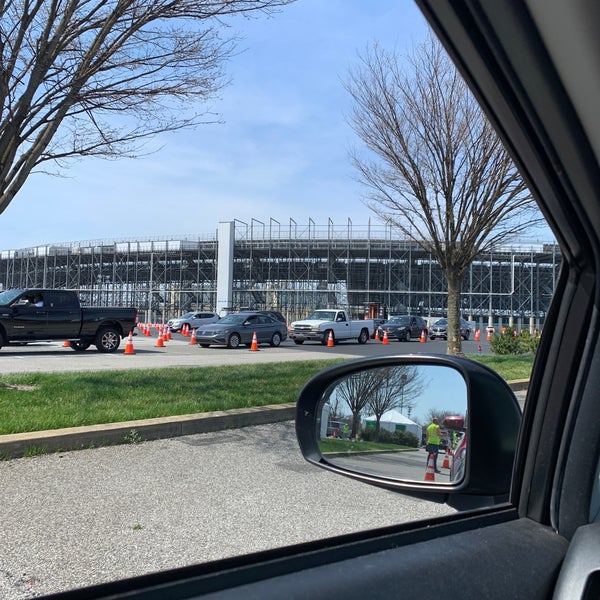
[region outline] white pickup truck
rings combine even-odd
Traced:
[[[346,340],[355,340],[360,344],[364,344],[375,334],[375,320],[351,320],[346,310],[340,309],[316,309],[304,320],[292,322],[289,328],[289,337],[297,344],[301,344],[305,341],[317,341],[326,346],[331,332],[334,343]]]

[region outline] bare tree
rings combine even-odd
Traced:
[[[0,4],[0,214],[4,211],[36,167],[52,161],[55,169],[62,167],[66,159],[85,156],[118,157],[136,155],[143,140],[160,132],[174,130],[200,122],[201,117],[189,111],[190,100],[213,98],[226,83],[222,66],[235,49],[235,38],[223,39],[220,33],[226,24],[225,19],[234,15],[266,14],[294,0],[5,0]]]
[[[382,416],[389,410],[398,409],[403,414],[413,409],[416,404],[415,398],[422,392],[423,386],[422,377],[416,367],[403,366],[378,369],[370,371],[370,377],[376,379],[373,383],[374,390],[367,403],[368,407],[375,417],[376,421],[375,430],[375,441],[379,437]]]
[[[342,380],[335,386],[334,391],[335,399],[330,397],[329,402],[336,401],[339,399],[346,403],[352,415],[351,437],[355,438],[359,430],[360,424],[360,414],[376,391],[377,387],[381,382],[380,371],[379,369],[373,369],[350,375]]]
[[[353,101],[350,123],[368,151],[362,156],[357,150],[351,155],[360,179],[368,188],[366,203],[380,218],[393,224],[407,237],[432,254],[444,272],[448,294],[448,354],[462,354],[459,330],[461,285],[467,269],[478,254],[508,240],[541,221],[540,214],[511,159],[458,72],[435,37],[431,34],[402,64],[397,55],[374,45],[360,58],[359,65],[350,75],[346,87]]]

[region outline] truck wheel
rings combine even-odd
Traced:
[[[79,340],[77,341],[70,341],[69,344],[70,348],[76,351],[81,352],[86,350],[90,347],[91,343],[92,342]]]
[[[329,330],[325,331],[322,339],[321,342],[322,345],[327,346],[329,338],[330,333],[331,333],[333,340],[334,346],[335,344],[335,336],[332,330]]]
[[[362,329],[359,335],[358,339],[358,343],[361,344],[366,344],[370,337],[367,329]]]
[[[294,343],[298,345],[300,345],[304,343],[304,340],[294,339]]]
[[[278,332],[274,332],[270,342],[270,346],[274,347],[278,347],[281,343],[281,334]]]
[[[98,332],[95,339],[95,344],[99,352],[106,353],[111,353],[116,351],[120,344],[121,336],[117,329],[113,327],[103,327]]]
[[[232,333],[229,338],[228,341],[227,346],[228,348],[235,349],[239,347],[241,342],[241,338],[239,334],[237,333]]]

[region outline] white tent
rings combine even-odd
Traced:
[[[396,410],[391,410],[384,413],[381,418],[380,425],[381,428],[391,432],[400,431],[406,431],[411,433],[416,436],[420,443],[421,440],[422,432],[421,426],[404,416],[403,414]],[[362,418],[362,428],[376,427],[376,419],[375,415]]]

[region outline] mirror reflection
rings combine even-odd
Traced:
[[[467,442],[467,387],[462,375],[453,368],[443,365],[405,365],[366,369],[337,380],[326,391],[320,403],[320,418],[317,422],[320,452],[330,464],[365,474],[413,482],[458,483],[464,476]]]

